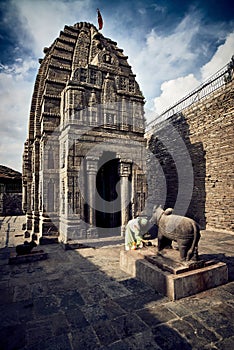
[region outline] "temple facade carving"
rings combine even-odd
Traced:
[[[23,156],[23,207],[27,215],[27,229],[42,238],[52,234],[57,235],[60,241],[65,242],[86,238],[123,234],[125,226],[128,220],[140,214],[144,208],[147,191],[145,171],[145,139],[144,98],[123,50],[118,48],[117,43],[105,37],[91,24],[82,22],[70,27],[66,26],[51,46],[44,49],[45,57],[41,59],[33,93],[29,118],[29,128]]]

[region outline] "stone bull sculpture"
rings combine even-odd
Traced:
[[[158,226],[158,250],[160,251],[167,246],[171,246],[172,241],[176,241],[178,245],[181,260],[198,260],[198,244],[200,237],[200,230],[198,224],[193,220],[189,218],[177,215],[172,214],[173,209],[169,208],[164,211],[161,207],[154,206],[153,213],[151,220],[151,222]]]
[[[33,248],[37,246],[36,242],[33,240],[29,241],[31,242],[26,241],[22,244],[16,246],[16,251],[17,255],[23,255],[30,254]]]

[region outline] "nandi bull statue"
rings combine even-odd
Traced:
[[[198,258],[198,244],[200,237],[200,230],[198,224],[193,220],[187,217],[172,214],[173,209],[169,208],[164,211],[160,206],[154,206],[153,211],[152,217],[150,221],[158,226],[158,251],[160,251],[167,246],[171,246],[172,241],[176,241],[178,245],[181,260],[195,260],[195,262]]]
[[[25,255],[30,254],[33,248],[37,246],[36,242],[32,239],[30,242],[26,241],[22,244],[16,246],[16,251],[17,255]]]

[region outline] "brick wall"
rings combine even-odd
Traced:
[[[147,133],[148,145],[149,152],[147,161],[148,167],[149,202],[151,205],[155,203],[168,207],[175,207],[176,212],[193,218],[200,224],[202,228],[211,229],[234,231],[234,190],[233,186],[234,154],[233,146],[234,142],[234,126],[233,119],[234,103],[233,80],[227,84],[206,97],[165,121],[160,123]]]

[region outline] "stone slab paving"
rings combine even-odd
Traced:
[[[226,233],[202,232],[202,237],[200,245],[200,254],[208,254],[213,258],[224,260],[230,268],[229,276],[230,280],[228,284],[173,302],[158,293],[138,280],[131,277],[119,269],[119,254],[124,245],[120,244],[66,251],[58,244],[43,246],[43,250],[48,254],[48,260],[12,265],[8,264],[9,255],[15,248],[7,247],[0,249],[0,349],[35,350],[39,349],[44,350],[111,349],[115,350],[128,349],[170,349],[211,349],[234,350],[234,280],[233,276],[234,264],[234,236]],[[218,236],[220,241],[215,242]]]
[[[0,216],[0,248],[9,247],[13,247],[19,244],[25,240],[24,238],[24,234],[25,230],[23,230],[23,226],[26,222],[26,219],[24,215],[20,216]]]

